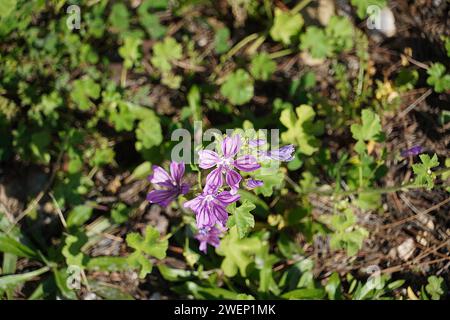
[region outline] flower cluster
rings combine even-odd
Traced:
[[[204,170],[212,169],[207,176],[205,184],[201,193],[191,200],[185,202],[183,207],[191,209],[195,213],[198,232],[196,238],[200,243],[200,250],[206,253],[208,243],[216,248],[220,243],[220,237],[227,229],[226,225],[228,218],[227,206],[239,200],[240,196],[238,192],[242,179],[240,172],[252,172],[261,168],[261,163],[268,160],[289,161],[293,159],[294,145],[287,145],[275,150],[265,151],[257,150],[268,144],[265,139],[250,140],[243,146],[243,140],[239,134],[224,137],[220,145],[219,152],[208,150],[199,150],[199,167]],[[168,205],[180,195],[188,194],[190,188],[188,184],[181,182],[185,170],[184,163],[171,162],[170,167],[170,174],[158,166],[153,166],[153,173],[148,179],[157,189],[150,192],[147,197],[148,201],[164,206]],[[263,186],[264,181],[248,178],[245,184],[248,189],[252,189]]]

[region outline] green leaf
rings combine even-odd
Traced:
[[[237,105],[241,105],[246,103],[250,101],[254,94],[253,80],[249,74],[243,69],[239,69],[234,72],[228,75],[225,81],[222,85],[220,89],[221,94],[229,100],[232,104]]]
[[[325,297],[326,293],[323,289],[309,288],[305,288],[307,289],[296,289],[288,292],[282,295],[282,298],[289,299],[305,299],[309,300],[316,299],[322,299]]]
[[[357,220],[351,209],[346,208],[343,213],[338,213],[332,216],[330,221],[328,222],[329,226],[335,231],[330,236],[330,247],[332,250],[343,249],[347,250],[347,256],[352,256],[356,254],[362,247],[364,239],[369,235],[367,230],[357,225]]]
[[[113,272],[118,271],[122,271],[126,270],[130,268],[127,257],[105,256],[100,256],[98,257],[90,258],[87,263],[86,267],[88,270],[99,271]]]
[[[77,227],[81,226],[86,222],[89,220],[92,215],[93,209],[92,207],[85,205],[80,205],[73,208],[68,215],[67,220],[67,225],[69,228],[72,227]]]
[[[435,174],[430,170],[440,165],[436,154],[435,153],[431,159],[428,154],[423,154],[419,155],[421,163],[411,165],[416,176],[414,183],[420,186],[425,186],[429,189],[433,188],[434,184],[434,181],[436,178]]]
[[[2,265],[1,273],[6,274],[11,274],[16,272],[16,266],[18,258],[18,256],[7,252],[4,252],[3,255],[3,261]]]
[[[222,54],[228,51],[230,47],[229,40],[230,36],[230,32],[228,28],[224,27],[217,30],[215,34],[214,43],[215,50],[217,54]]]
[[[29,247],[19,242],[11,237],[4,234],[0,233],[0,252],[10,253],[20,257],[32,258],[36,258],[38,255],[36,251]]]
[[[202,286],[195,282],[191,281],[187,281],[183,285],[174,288],[174,292],[184,293],[188,293],[193,296],[197,299],[225,299],[229,300],[234,299],[240,299],[238,300],[244,299],[248,300],[253,298],[252,296],[239,294],[235,292],[225,289],[221,288],[216,285],[212,286]]]
[[[332,16],[327,26],[325,31],[327,36],[330,40],[332,44],[334,51],[338,53],[352,49],[354,41],[354,29],[350,19],[346,17]]]
[[[450,90],[450,74],[446,74],[446,69],[444,65],[440,63],[433,63],[429,68],[427,71],[428,76],[427,81],[428,84],[434,86],[434,90],[439,93],[444,92]]]
[[[445,295],[446,289],[444,279],[441,277],[434,276],[430,276],[429,278],[428,276],[428,283],[425,287],[426,291],[431,297],[432,300],[440,300],[441,296]]]
[[[72,300],[76,300],[77,296],[75,292],[67,286],[67,282],[69,275],[66,268],[62,269],[53,269],[53,274],[55,282],[61,294],[66,298]]]
[[[73,235],[67,235],[64,244],[62,251],[63,256],[66,258],[66,262],[68,266],[77,266],[83,269],[89,259],[89,257],[80,250],[88,240],[87,234],[80,232]]]
[[[450,58],[450,37],[445,37],[445,46],[448,58],[449,56]]]
[[[263,181],[263,185],[254,189],[255,194],[262,194],[266,197],[270,197],[275,189],[280,189],[283,183],[284,179],[284,173],[279,170],[278,166],[276,166],[270,161],[267,168],[265,164],[259,169],[253,172],[254,179]]]
[[[315,26],[311,26],[307,28],[305,33],[300,36],[300,49],[309,52],[313,58],[322,59],[331,56],[333,50],[333,46],[330,38],[326,35],[324,30],[319,28]]]
[[[320,141],[314,137],[323,133],[323,123],[319,121],[314,121],[315,112],[311,106],[307,105],[302,105],[296,108],[295,113],[291,108],[283,110],[281,113],[280,120],[283,125],[289,130],[282,133],[281,138],[284,143],[291,143],[297,145],[299,152],[307,155],[311,155],[319,149]]]
[[[395,79],[395,86],[400,89],[398,90],[404,91],[413,90],[419,78],[419,74],[417,70],[402,69],[398,74],[396,78]]]
[[[281,41],[282,43],[287,45],[291,44],[291,38],[297,34],[298,34],[304,23],[302,16],[298,13],[292,13],[288,11],[283,11],[276,6],[275,11],[274,23],[270,30],[270,34],[273,40],[277,41]]]
[[[0,277],[0,290],[6,290],[10,288],[14,288],[18,285],[24,282],[29,281],[48,271],[50,267],[43,267],[39,269],[37,269],[37,270],[25,273],[13,275],[9,275]]]
[[[187,97],[188,102],[193,118],[194,121],[201,121],[202,119],[201,97],[199,88],[197,85],[193,85],[190,89],[188,94]]]
[[[193,272],[188,270],[172,268],[164,264],[161,264],[157,266],[160,273],[164,279],[171,282],[180,281],[184,281],[192,277]]]
[[[381,128],[382,130],[380,119],[378,115],[369,109],[363,109],[362,112],[362,124],[353,124],[351,127],[351,131],[354,139],[364,141],[377,140],[378,136],[381,132]]]
[[[362,209],[365,210],[375,209],[379,207],[381,203],[381,194],[380,194],[368,192],[366,193],[360,193],[358,194],[358,198],[356,199],[355,204]]]
[[[97,149],[93,155],[92,159],[90,159],[89,164],[93,167],[99,167],[113,163],[115,156],[115,152],[113,148],[109,147],[105,144]]]
[[[129,13],[127,8],[125,4],[118,2],[120,3],[115,3],[112,7],[111,12],[109,18],[111,25],[121,33],[127,31],[129,28]]]
[[[130,103],[125,102],[120,100],[117,105],[117,109],[115,108],[111,110],[109,116],[109,120],[113,124],[116,131],[130,131],[133,129],[136,118],[135,114],[132,112],[132,108],[130,108]]]
[[[136,137],[138,141],[136,145],[136,149],[140,150],[143,148],[148,149],[154,146],[160,145],[163,139],[161,125],[158,117],[153,111],[145,119],[140,121],[136,130]]]
[[[152,256],[158,259],[162,259],[165,258],[168,245],[168,240],[164,240],[160,239],[159,232],[154,228],[149,225],[146,229],[144,237],[137,233],[131,233],[127,235],[126,239],[127,245],[135,250],[134,253],[129,256],[129,262],[132,266],[140,268],[140,278],[144,278],[152,269],[152,265],[146,256],[147,255]]]
[[[43,162],[43,163],[47,164],[50,162],[50,158],[51,158],[49,151],[48,153],[48,148],[51,143],[51,137],[50,132],[46,130],[42,130],[31,135],[30,148],[32,153],[38,160]]]
[[[138,180],[143,179],[149,176],[152,170],[152,166],[151,162],[147,161],[145,161],[136,167],[133,171],[130,176],[130,180]]]
[[[133,296],[130,294],[117,287],[109,285],[109,284],[98,281],[94,281],[90,280],[89,283],[91,290],[104,299],[109,300],[134,300]]]
[[[144,27],[153,39],[157,39],[162,37],[166,32],[167,28],[161,24],[158,15],[154,14],[155,13],[150,12],[150,9],[165,9],[167,6],[167,1],[163,0],[158,1],[150,0],[144,0],[138,8],[137,13],[138,11],[139,20],[140,24]]]
[[[91,78],[86,76],[80,79],[75,80],[72,84],[73,86],[71,91],[70,96],[73,102],[77,105],[79,109],[84,111],[89,109],[91,107],[92,103],[90,99],[98,99],[100,96],[101,87],[96,83]]]
[[[252,257],[261,245],[261,241],[255,237],[240,239],[238,234],[237,227],[235,226],[229,229],[229,233],[222,239],[220,246],[215,250],[218,254],[225,257],[221,264],[221,268],[227,277],[234,277],[237,273],[239,271],[241,275],[245,277],[247,273],[246,269],[253,260]]]
[[[127,205],[121,202],[115,204],[114,205],[111,211],[111,217],[115,223],[120,224],[124,223],[124,222],[128,221],[129,215],[130,210]]]
[[[17,3],[17,0],[3,0],[1,1],[0,2],[0,18],[5,18],[9,16],[13,11],[15,11]]]
[[[124,44],[120,47],[118,51],[120,55],[124,60],[124,67],[127,69],[131,69],[139,60],[141,56],[140,54],[139,47],[142,43],[142,40],[134,36],[126,36],[124,40]]]
[[[331,276],[328,279],[325,289],[327,293],[330,300],[334,300],[341,299],[342,291],[340,278],[338,273],[337,272],[333,272]]]
[[[181,45],[177,43],[175,39],[171,37],[166,37],[162,42],[158,42],[154,45],[153,50],[153,56],[151,59],[151,63],[162,72],[167,72],[171,70],[171,62],[182,58],[182,49]]]
[[[259,54],[258,54],[253,57],[251,62],[250,71],[254,78],[256,79],[265,81],[268,80],[273,73],[276,69],[276,64],[270,57],[267,53],[263,52]]]
[[[255,204],[254,204],[248,200],[244,200],[242,204],[234,209],[231,213],[233,214],[230,218],[231,226],[236,225],[237,231],[240,239],[246,237],[252,228],[254,228],[255,223],[254,216],[250,212],[256,208]]]
[[[259,281],[260,279],[258,290],[260,292],[267,293],[270,291],[276,295],[279,295],[280,291],[273,277],[273,265],[278,262],[278,258],[274,255],[269,253],[269,244],[264,244],[256,255],[256,268],[260,270],[259,273]]]

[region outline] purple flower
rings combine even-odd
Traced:
[[[265,139],[252,139],[254,140],[249,140],[249,146],[253,148],[259,147],[265,145],[267,143]]]
[[[405,157],[413,156],[417,155],[423,151],[423,149],[422,147],[417,145],[418,146],[413,146],[412,148],[405,150],[404,150],[401,152],[401,156],[407,158]]]
[[[225,208],[230,204],[239,200],[241,195],[236,194],[232,194],[228,191],[223,191],[219,193],[210,189],[204,189],[203,193],[191,200],[184,203],[184,207],[189,208],[195,212],[196,214],[197,227],[200,229],[204,227],[212,227],[218,224],[225,227],[228,218],[228,214]]]
[[[283,161],[287,162],[293,160],[294,157],[293,154],[295,151],[294,145],[293,147],[292,143],[291,145],[287,145],[282,147],[278,149],[267,151],[263,151],[259,153],[260,157],[262,157],[263,160],[270,159],[279,161]]]
[[[152,190],[148,193],[147,198],[149,202],[158,204],[165,207],[178,197],[181,194],[186,194],[189,190],[189,185],[181,182],[182,177],[185,171],[185,167],[184,163],[171,162],[170,167],[170,176],[162,167],[154,165],[152,168],[154,173],[148,177],[149,181],[153,184],[159,187],[164,187],[165,189]]]
[[[240,150],[241,146],[241,139],[239,135],[236,135],[232,137],[225,137],[221,145],[221,149],[223,156],[219,156],[216,152],[209,150],[205,150],[199,151],[199,166],[203,169],[216,168],[209,173],[206,179],[205,189],[216,191],[223,185],[223,175],[224,173],[226,182],[231,188],[231,192],[236,193],[242,178],[239,173],[232,169],[236,168],[242,171],[249,172],[256,170],[260,168],[260,164],[258,164],[255,157],[251,155],[245,155],[235,159],[234,158]]]
[[[215,247],[219,247],[220,243],[219,235],[221,235],[222,231],[215,227],[203,227],[205,228],[200,228],[198,233],[195,237],[200,243],[199,247],[200,251],[204,252],[205,254],[207,251],[207,244],[209,244]]]
[[[246,184],[249,189],[252,189],[263,186],[264,184],[264,182],[260,180],[249,179]]]

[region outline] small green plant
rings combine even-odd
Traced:
[[[430,295],[432,300],[440,300],[443,295],[445,295],[446,291],[446,286],[443,278],[441,277],[432,276],[428,277],[428,283],[425,287],[426,292]]]
[[[444,92],[450,90],[450,74],[446,73],[446,69],[445,66],[440,63],[435,63],[431,65],[431,66],[427,71],[428,76],[427,83],[432,86],[433,86],[435,91],[439,93]]]
[[[248,102],[253,98],[254,92],[253,80],[249,74],[243,69],[239,69],[227,76],[226,80],[222,85],[220,89],[221,94],[227,98],[232,104],[236,105],[240,105],[244,104]]]
[[[148,258],[148,256],[154,257],[158,259],[163,259],[166,255],[168,244],[168,240],[161,240],[160,237],[159,232],[150,226],[146,228],[144,237],[143,237],[137,233],[129,233],[126,238],[127,245],[135,250],[127,259],[130,265],[140,269],[139,276],[143,278],[152,271],[153,266],[151,262]]]
[[[298,13],[294,13],[287,11],[283,11],[279,8],[275,8],[275,12],[274,23],[270,30],[270,34],[274,41],[280,41],[284,44],[287,45],[291,44],[293,37],[298,34],[304,23],[302,16]]]

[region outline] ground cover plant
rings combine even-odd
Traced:
[[[449,298],[450,134],[450,33],[448,17],[449,1],[325,0],[179,0],[87,1],[1,0],[0,13],[0,299],[383,299],[437,300]]]

